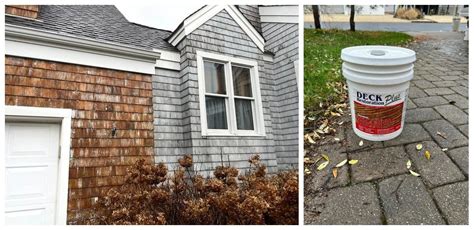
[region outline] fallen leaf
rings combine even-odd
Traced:
[[[330,112],[332,116],[335,116],[340,117],[341,115],[341,114],[334,112]]]
[[[314,162],[314,164],[318,162],[322,159],[322,157],[318,157]]]
[[[431,158],[431,154],[427,149],[424,153],[424,156],[429,160]]]
[[[323,132],[325,133],[329,133],[329,127],[327,126],[328,127],[324,128]]]
[[[421,150],[423,147],[423,145],[421,144],[417,144],[416,147],[417,150]]]
[[[410,174],[414,176],[418,177],[421,175],[411,170],[409,170]]]
[[[359,143],[359,146],[363,146],[364,143],[362,139]]]
[[[336,167],[338,168],[344,166],[347,162],[349,160],[346,159],[342,161],[335,166]]]
[[[340,138],[334,138],[335,141],[339,142],[340,140]]]
[[[317,170],[320,171],[326,167],[328,165],[329,161],[326,161],[322,163],[318,166]]]
[[[354,164],[358,163],[358,160],[350,160],[349,163],[350,165],[354,165]]]
[[[305,168],[304,172],[305,170],[305,174],[309,174],[307,175],[311,174],[311,172],[308,168]]]
[[[309,134],[305,134],[308,135],[306,137],[309,143],[314,144],[316,143]]]
[[[316,163],[314,161],[307,157],[304,158],[304,163],[307,164],[311,164]]]
[[[407,169],[410,169],[411,167],[411,162],[409,159],[406,164]]]
[[[337,168],[333,168],[332,171],[333,177],[336,178],[337,178],[338,173],[338,169]]]
[[[315,138],[320,139],[321,137],[316,133],[318,132],[314,132],[313,135]]]
[[[345,122],[343,121],[342,121],[337,124],[340,125],[341,125]]]
[[[445,134],[438,131],[437,134],[438,135],[444,138],[444,139],[448,139],[447,138]]]
[[[326,154],[322,154],[322,157],[327,161],[329,161],[329,158]]]
[[[443,148],[442,151],[444,152],[448,150],[448,148]]]

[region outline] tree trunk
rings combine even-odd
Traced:
[[[351,10],[350,13],[350,31],[355,31],[355,24],[354,19],[355,11],[355,7],[354,5],[350,5]]]
[[[317,5],[312,5],[313,17],[314,17],[315,29],[321,29],[320,17],[319,6]]]

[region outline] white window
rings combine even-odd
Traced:
[[[259,86],[258,67],[257,62],[244,59],[235,58],[201,51],[197,51],[197,59],[201,122],[202,136],[265,136],[263,113]]]

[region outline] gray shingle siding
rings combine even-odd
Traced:
[[[261,23],[260,20],[259,9],[257,5],[239,5],[237,6],[239,10],[244,16],[255,28],[259,33],[262,33]]]
[[[275,152],[277,157],[278,169],[297,168],[298,160],[298,93],[294,61],[298,60],[298,24],[274,23],[262,23],[262,33],[266,40],[265,49],[274,53],[273,63],[268,63],[268,68],[272,68],[272,73],[274,81],[274,100],[272,104],[272,113],[274,117],[273,127],[275,140]]]
[[[297,168],[298,158],[298,95],[295,71],[293,62],[298,59],[298,26],[294,24],[285,24],[263,23],[261,28],[266,41],[266,49],[274,53],[273,62],[264,61],[263,53],[224,9],[184,38],[176,47],[180,53],[180,71],[162,70],[158,68],[153,79],[155,127],[155,148],[156,162],[165,162],[171,165],[181,156],[188,153],[192,154],[195,162],[194,168],[208,176],[216,166],[223,164],[229,164],[242,170],[247,170],[249,166],[248,159],[251,155],[258,153],[270,172],[275,172],[279,169]],[[264,114],[264,123],[266,135],[262,137],[202,137],[201,130],[199,96],[196,54],[197,50],[256,61],[258,66],[261,96]],[[258,16],[258,7],[244,8],[240,6],[239,10],[253,12]]]
[[[263,53],[230,16],[227,12],[223,10],[184,38],[177,46],[180,53],[182,70],[177,72],[157,70],[157,74],[153,77],[155,97],[161,95],[154,101],[174,102],[171,107],[162,104],[155,106],[156,157],[157,162],[173,160],[185,153],[192,153],[195,161],[195,170],[209,173],[217,166],[223,164],[230,164],[245,171],[249,166],[248,160],[251,155],[258,153],[270,172],[275,172],[277,168],[277,158],[275,154],[275,144],[273,134],[273,125],[270,104],[273,99],[273,80],[271,75],[267,73],[263,59]],[[262,137],[202,137],[201,132],[198,81],[196,55],[198,50],[257,61],[258,65],[266,135]],[[177,121],[169,118],[165,121],[160,121],[164,114],[177,117],[181,116],[181,120]],[[174,142],[160,140],[159,137],[174,139]],[[183,142],[183,146],[178,150],[174,149],[179,142]],[[168,89],[166,93],[169,98],[163,98],[165,93],[161,92],[164,87]],[[179,129],[171,128],[177,124],[181,125]],[[177,101],[171,99],[182,99]]]

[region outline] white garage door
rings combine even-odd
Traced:
[[[5,224],[55,224],[55,217],[56,201],[59,155],[59,144],[60,124],[21,123],[7,122],[5,132],[6,142],[6,173]]]

